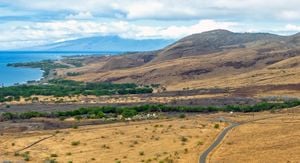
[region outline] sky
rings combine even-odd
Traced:
[[[0,50],[21,48],[63,41],[85,37],[96,36],[117,35],[124,38],[141,39],[151,39],[155,38],[164,39],[178,39],[191,34],[216,29],[225,29],[237,32],[265,32],[286,35],[294,34],[300,31],[300,12],[299,8],[300,4],[300,0],[0,0]]]

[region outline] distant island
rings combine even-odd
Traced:
[[[61,52],[66,51],[70,52],[75,51],[96,52],[103,51],[122,52],[145,51],[157,50],[162,48],[176,41],[175,40],[169,39],[130,39],[122,38],[118,36],[96,36],[94,37],[81,38],[72,40],[65,41],[49,44],[39,46],[20,49],[22,51],[59,51]]]

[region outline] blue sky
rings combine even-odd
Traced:
[[[214,29],[226,29],[237,32],[267,32],[285,35],[300,32],[300,12],[299,8],[300,4],[300,0],[191,0],[86,0],[0,0],[0,49],[9,49],[27,47],[90,36],[103,35],[118,35],[122,37],[139,39],[156,38],[177,39],[192,34]]]

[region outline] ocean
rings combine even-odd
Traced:
[[[59,59],[63,56],[84,55],[92,55],[117,54],[117,52],[32,52],[28,51],[24,52],[16,51],[0,51],[0,86],[11,86],[18,83],[21,84],[31,80],[38,80],[42,78],[42,76],[43,72],[39,69],[29,68],[20,68],[8,67],[7,64],[10,63],[28,62],[39,61],[49,59]]]

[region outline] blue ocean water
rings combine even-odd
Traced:
[[[45,60],[46,59],[58,59],[62,57],[62,56],[83,55],[90,55],[95,54],[99,55],[108,54],[117,54],[114,52],[32,52],[26,51],[28,52],[24,52],[16,51],[18,52],[10,51],[0,51],[0,85],[9,86],[13,85],[17,83],[26,83],[27,81],[34,80],[39,80],[42,76],[43,72],[39,69],[27,68],[21,68],[7,67],[7,63],[11,63],[28,62]]]

